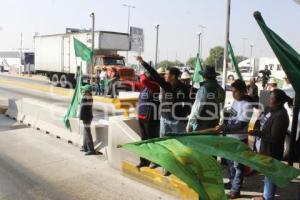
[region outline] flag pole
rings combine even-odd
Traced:
[[[295,145],[297,133],[298,123],[299,118],[300,104],[300,98],[299,94],[296,93],[294,102],[293,113],[293,118],[292,122],[291,135],[290,146],[289,150],[290,149],[288,157],[288,164],[291,166],[293,166],[295,154]]]
[[[223,76],[222,85],[225,90],[226,87],[227,72],[228,66],[228,46],[230,27],[230,16],[231,4],[231,0],[227,0],[227,12],[226,23],[225,40],[224,54],[223,67]]]

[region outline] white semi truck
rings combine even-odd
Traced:
[[[63,34],[36,36],[34,38],[35,66],[35,73],[46,75],[50,80],[54,86],[69,87],[74,85],[78,66],[82,64],[83,74],[85,77],[90,73],[89,71],[90,67],[85,64],[87,63],[81,61],[75,57],[74,42],[74,38],[75,38],[91,48],[92,44],[92,33],[87,31],[83,32],[71,32],[67,31]],[[121,81],[135,81],[135,74],[134,69],[125,66],[124,57],[117,55],[118,51],[130,51],[130,39],[129,34],[124,33],[101,31],[95,31],[94,48],[94,52],[92,68],[92,73],[95,74],[97,69],[107,68],[109,75],[117,72]]]

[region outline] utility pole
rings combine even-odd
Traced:
[[[200,52],[199,57],[200,55],[200,60],[202,60],[203,45],[204,30],[206,27],[207,26],[200,25],[199,26],[201,29],[201,37],[202,35],[201,39]]]
[[[253,51],[254,44],[250,44],[250,67],[252,68],[253,67],[252,71],[253,69],[254,71],[254,59],[252,58],[253,54],[252,55]],[[253,61],[253,62],[252,63],[252,61]],[[253,65],[252,66],[252,64],[253,64]]]
[[[227,75],[228,63],[228,44],[230,32],[230,16],[231,4],[231,0],[227,0],[227,6],[226,10],[227,10],[226,22],[225,39],[224,55],[223,68],[223,76],[222,85],[225,90],[226,86]]]
[[[199,56],[200,58],[201,48],[201,32],[199,32],[197,33],[198,39],[198,50]]]
[[[155,26],[156,32],[156,44],[155,59],[155,68],[157,68],[158,60],[158,44],[159,30],[159,26],[161,25],[158,24],[153,25]]]
[[[94,64],[94,58],[93,53],[94,55],[94,50],[95,36],[94,38],[95,34],[95,15],[93,11],[90,15],[90,16],[92,19],[92,26],[91,30],[92,38],[92,42],[91,49],[93,54],[92,55],[92,60],[90,64],[90,71],[89,69],[90,77],[90,83],[92,83],[93,70]]]
[[[132,7],[132,9],[137,8],[135,6],[127,4],[123,4],[124,7],[127,7],[128,11],[128,19],[127,23],[128,21],[127,26],[127,33],[130,34],[130,12]],[[128,50],[126,53],[126,60],[128,64]],[[131,38],[130,39],[131,41]]]

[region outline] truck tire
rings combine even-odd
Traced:
[[[60,79],[58,74],[52,74],[51,79],[51,84],[54,86],[59,87],[60,83]]]
[[[235,79],[233,75],[229,75],[228,78],[228,80],[232,81],[236,80]]]
[[[60,78],[60,86],[64,88],[67,88],[69,86],[69,82],[68,77],[66,74],[62,74]]]

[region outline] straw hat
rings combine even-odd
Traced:
[[[273,78],[271,78],[268,82],[268,84],[277,84],[276,80]]]
[[[160,68],[157,69],[157,72],[160,74],[165,74],[166,72],[165,68],[160,67]]]

